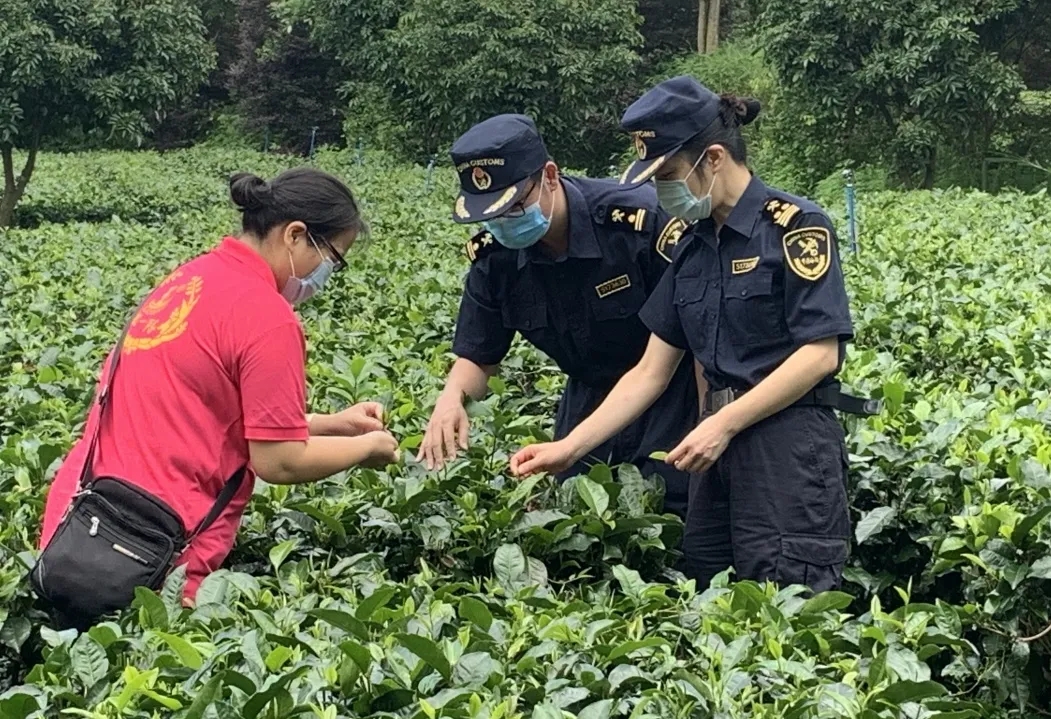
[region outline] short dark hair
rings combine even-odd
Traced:
[[[251,173],[236,173],[230,177],[230,197],[242,215],[242,230],[261,239],[273,228],[287,222],[302,221],[313,235],[328,239],[349,230],[366,235],[369,229],[362,217],[357,203],[348,187],[333,175],[311,167],[297,167],[282,172],[269,182]]]
[[[754,121],[759,114],[761,107],[759,101],[751,98],[742,98],[729,94],[722,94],[720,98],[719,115],[708,127],[686,143],[681,149],[694,163],[705,150],[713,145],[718,144],[726,148],[732,158],[739,163],[747,163],[747,150],[741,127]]]

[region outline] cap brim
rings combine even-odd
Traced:
[[[453,221],[462,224],[477,223],[491,219],[504,213],[525,195],[530,183],[530,177],[526,177],[518,182],[503,189],[491,192],[475,194],[461,191],[456,200],[453,213]]]
[[[632,163],[620,177],[620,184],[634,187],[642,184],[650,180],[657,171],[673,153],[668,153],[655,158],[646,160],[640,160]]]

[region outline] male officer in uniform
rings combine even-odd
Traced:
[[[555,435],[559,439],[595,409],[615,383],[643,354],[649,333],[636,315],[668,266],[685,224],[660,209],[652,186],[626,189],[615,181],[561,176],[530,117],[504,114],[479,123],[458,139],[450,152],[462,185],[452,216],[457,223],[484,223],[485,229],[469,240],[466,251],[472,263],[462,298],[453,347],[457,358],[432,414],[418,457],[431,468],[455,457],[457,446],[467,448],[468,418],[462,404],[465,396],[481,399],[517,333],[554,360],[569,379],[557,412]],[[666,482],[665,509],[685,519],[689,475],[648,456],[675,446],[698,419],[698,388],[692,364],[684,362],[650,411],[559,476],[560,480],[587,472],[590,463],[635,463],[645,475],[660,473]]]

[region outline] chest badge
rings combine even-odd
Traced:
[[[791,270],[800,277],[809,281],[816,281],[826,273],[831,263],[831,240],[829,229],[822,227],[806,227],[786,233],[783,237],[783,245],[786,259]]]
[[[602,283],[596,286],[595,289],[600,299],[604,298],[617,292],[621,291],[630,287],[631,283],[629,276],[625,274]]]
[[[757,266],[760,258],[757,255],[756,257],[741,259],[736,259],[732,260],[731,270],[733,275],[744,274],[753,271]]]

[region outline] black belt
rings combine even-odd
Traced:
[[[839,383],[835,383],[811,390],[798,400],[792,403],[789,407],[808,406],[821,406],[828,407],[852,414],[871,416],[879,415],[882,411],[882,400],[866,399],[841,392]],[[705,398],[704,409],[705,413],[715,413],[745,394],[748,390],[740,390],[728,387],[718,390],[709,390]]]

